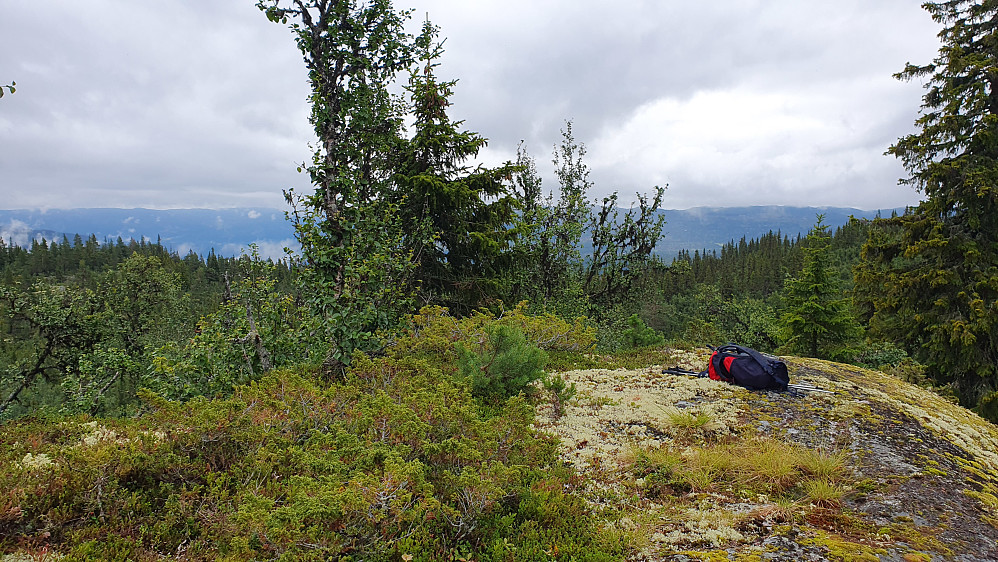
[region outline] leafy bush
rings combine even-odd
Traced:
[[[412,316],[408,330],[388,348],[387,353],[394,356],[401,354],[417,356],[444,370],[451,369],[456,365],[458,355],[457,344],[462,344],[466,348],[479,346],[493,333],[497,326],[508,326],[521,332],[527,341],[544,351],[558,354],[589,350],[595,345],[596,329],[584,318],[577,318],[571,322],[550,314],[532,316],[525,313],[526,303],[520,303],[515,309],[506,311],[498,317],[489,311],[478,311],[470,316],[458,319],[452,316],[445,308],[436,306],[423,307],[418,314]]]
[[[217,310],[201,319],[194,336],[182,344],[165,344],[155,352],[149,374],[143,381],[146,386],[171,399],[188,399],[199,396],[230,396],[235,386],[255,380],[270,369],[305,364],[319,365],[328,354],[329,344],[322,329],[320,319],[293,296],[282,291],[278,286],[275,266],[258,258],[254,250],[253,256],[243,258],[248,270],[246,276],[232,283],[231,292]]]
[[[714,345],[723,340],[719,332],[712,322],[699,318],[691,318],[686,325],[681,337],[675,343],[678,347],[689,348],[694,348],[705,347],[709,345]]]
[[[900,365],[908,356],[907,352],[890,342],[876,342],[866,344],[860,348],[853,358],[854,363],[865,368],[882,370],[888,367]]]

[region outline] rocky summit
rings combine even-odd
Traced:
[[[711,380],[662,373],[664,364],[697,371],[706,364],[707,354],[694,351],[672,351],[661,355],[663,364],[639,369],[588,369],[561,373],[576,386],[576,397],[557,414],[552,406],[540,407],[536,426],[560,436],[562,459],[578,468],[578,490],[614,524],[632,532],[640,550],[632,560],[652,561],[729,560],[869,560],[898,561],[959,560],[965,562],[998,560],[998,427],[933,392],[877,371],[812,359],[786,358],[793,383],[807,383],[828,392],[758,392]]]

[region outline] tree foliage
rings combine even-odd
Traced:
[[[302,274],[303,293],[320,318],[331,344],[326,363],[331,370],[341,372],[354,350],[380,347],[376,333],[396,325],[402,314],[411,310],[412,259],[396,205],[390,199],[392,177],[398,158],[404,112],[399,99],[388,91],[397,75],[409,68],[413,60],[413,43],[402,27],[409,13],[395,10],[389,0],[360,1],[356,0],[260,0],[257,5],[271,21],[288,24],[304,57],[311,87],[311,122],[319,142],[310,164],[301,166],[311,178],[315,193],[302,197],[286,191],[306,269]]]
[[[663,200],[664,188],[656,186],[654,196],[650,199],[644,194],[637,194],[637,207],[631,206],[621,218],[617,204],[617,192],[603,198],[601,206],[591,221],[592,252],[586,256],[583,289],[593,306],[592,312],[598,317],[612,310],[614,306],[625,301],[638,277],[644,274],[664,225],[664,215],[656,214]]]
[[[451,120],[448,110],[456,81],[439,81],[435,74],[443,48],[437,38],[439,30],[427,20],[416,42],[417,65],[411,71],[407,88],[413,122],[413,136],[405,144],[404,156],[396,173],[395,199],[398,203],[402,220],[410,230],[416,269],[415,274],[424,301],[442,304],[464,315],[491,300],[505,297],[500,281],[510,265],[508,257],[513,235],[510,225],[514,222],[517,202],[508,183],[514,168],[512,162],[493,168],[468,164],[488,143],[479,133],[462,130],[463,122]],[[426,225],[429,236],[420,236],[420,227]]]
[[[518,171],[516,181],[522,204],[522,217],[517,260],[520,265],[517,285],[524,296],[551,310],[564,314],[585,313],[585,307],[581,281],[582,269],[582,236],[589,223],[591,203],[588,198],[588,193],[592,187],[587,166],[583,162],[586,147],[576,144],[570,121],[562,131],[562,141],[554,150],[553,162],[559,183],[558,198],[551,190],[544,196],[541,179],[537,172],[535,163],[522,145],[518,149]]]
[[[225,275],[225,290],[219,307],[199,320],[193,337],[185,340],[171,340],[155,350],[146,387],[167,398],[186,400],[203,396],[228,396],[236,386],[257,380],[272,369],[303,365],[317,366],[326,358],[328,347],[319,320],[296,294],[280,290],[276,264],[260,260],[254,248],[245,261],[245,271],[237,278],[231,280]]]
[[[850,309],[850,303],[841,290],[837,273],[830,263],[828,226],[823,223],[824,215],[818,215],[818,220],[806,239],[802,269],[799,275],[787,278],[785,286],[785,310],[781,318],[780,334],[787,349],[813,357],[824,358],[839,358],[844,346],[858,337],[860,330]]]
[[[935,20],[943,25],[939,54],[932,63],[922,66],[909,64],[897,77],[904,80],[925,79],[926,88],[916,132],[903,137],[887,151],[901,160],[911,176],[901,181],[923,192],[925,200],[906,215],[883,221],[864,249],[863,265],[857,274],[857,285],[862,285],[863,304],[879,337],[896,340],[928,367],[930,375],[939,383],[954,383],[964,404],[971,406],[998,389],[998,179],[998,6],[991,2],[957,0],[922,4]]]
[[[664,336],[652,328],[648,327],[636,313],[627,318],[628,329],[623,333],[627,348],[636,348],[664,344],[665,340]]]
[[[5,357],[0,375],[4,396],[0,406],[0,417],[13,406],[20,405],[16,412],[42,407],[72,412],[81,411],[108,414],[122,414],[137,403],[136,392],[146,380],[149,355],[160,343],[177,337],[185,331],[187,309],[177,276],[167,271],[158,257],[133,254],[114,269],[102,275],[96,290],[38,280],[29,285],[17,284],[0,287],[0,310],[5,314],[3,330],[11,339],[0,351]]]
[[[261,260],[259,256],[219,257],[212,252],[205,258],[189,252],[184,258],[156,243],[116,240],[99,243],[94,236],[77,235],[59,242],[33,241],[29,249],[0,242],[0,387],[1,419],[39,411],[86,412],[101,415],[128,415],[138,406],[137,391],[145,385],[172,397],[232,392],[232,381],[253,378],[244,372],[247,356],[257,364],[251,329],[246,327],[248,310],[275,363],[286,364],[289,353],[280,343],[271,343],[270,336],[302,346],[316,338],[303,338],[293,318],[312,315],[291,290],[293,273],[284,262]],[[184,376],[155,367],[167,358],[172,361],[186,360]],[[273,311],[281,306],[295,310],[299,317],[281,316]],[[204,365],[192,359],[193,350],[200,350]]]
[[[26,287],[18,285],[0,287],[0,305],[4,313],[4,332],[10,339],[4,347],[3,367],[0,376],[4,394],[0,403],[0,417],[14,405],[37,407],[38,403],[26,402],[22,399],[25,391],[37,383],[46,383],[57,388],[64,373],[75,371],[81,357],[94,348],[100,339],[101,326],[96,317],[98,312],[95,294],[89,291],[76,292],[41,282]]]
[[[523,295],[550,309],[573,313],[581,312],[601,318],[626,301],[636,279],[644,274],[664,225],[664,216],[657,213],[665,190],[657,186],[653,198],[637,193],[638,206],[629,208],[621,218],[617,204],[619,195],[615,192],[604,198],[598,209],[589,197],[594,186],[589,177],[590,171],[584,160],[587,148],[575,139],[570,121],[563,130],[561,143],[555,147],[553,161],[559,186],[557,199],[552,191],[545,196],[534,163],[521,147],[518,156],[519,171],[516,182],[522,202],[523,222],[519,253],[520,285]]]

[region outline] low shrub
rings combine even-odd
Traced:
[[[595,344],[596,330],[585,317],[580,317],[570,322],[551,314],[532,316],[525,312],[526,302],[520,305],[497,316],[490,311],[477,311],[470,316],[458,319],[450,315],[446,308],[435,306],[424,307],[418,314],[412,316],[409,327],[387,350],[389,354],[415,354],[439,366],[456,363],[456,344],[461,343],[467,347],[477,345],[491,335],[499,325],[517,329],[528,342],[546,352],[559,353],[569,352],[578,353],[590,350]]]
[[[345,376],[332,383],[312,368],[274,369],[225,398],[173,402],[149,391],[141,393],[146,413],[136,418],[110,421],[85,417],[17,420],[0,431],[0,553],[54,551],[70,559],[158,559],[168,555],[190,559],[399,560],[404,555],[415,560],[466,559],[487,560],[533,559],[622,560],[627,552],[626,536],[603,529],[589,505],[564,487],[572,475],[557,462],[556,441],[533,428],[533,408],[519,392],[541,375],[544,355],[537,338],[562,347],[574,339],[583,344],[587,327],[558,323],[556,339],[506,318],[456,320],[437,312],[378,358],[356,354]],[[459,343],[464,346],[465,370],[477,383],[467,384],[458,376]],[[550,389],[567,401],[572,389],[549,378]],[[450,350],[442,358],[429,352],[437,345]],[[488,408],[475,399],[476,393],[489,399]]]
[[[490,329],[487,338],[483,338],[474,349],[470,349],[463,343],[457,343],[459,372],[461,377],[469,382],[474,395],[491,404],[499,402],[523,392],[529,391],[531,383],[541,379],[547,355],[535,345],[528,343],[524,334],[514,327],[501,324]]]
[[[577,391],[575,383],[566,383],[565,379],[560,375],[556,375],[550,376],[545,376],[542,380],[544,389],[550,393],[554,410],[555,416],[560,417],[563,413],[565,404],[574,398]]]
[[[657,345],[661,345],[665,343],[665,336],[652,328],[648,327],[644,322],[637,314],[633,314],[627,320],[628,328],[624,331],[623,336],[626,348],[636,348]]]
[[[907,352],[890,342],[878,342],[874,343],[867,343],[860,348],[853,356],[852,361],[855,364],[867,368],[880,370],[899,365],[908,358]]]

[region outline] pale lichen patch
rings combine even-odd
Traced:
[[[92,447],[106,443],[111,443],[122,445],[130,443],[132,439],[95,421],[82,423],[80,426],[89,430],[89,432],[82,436],[78,446],[87,447]],[[163,441],[166,437],[166,433],[160,430],[148,431],[139,431],[139,435],[150,438],[156,442]]]
[[[21,459],[20,464],[23,467],[29,469],[36,469],[46,467],[54,464],[54,462],[50,456],[44,453],[42,453],[35,455],[29,452]]]
[[[719,509],[710,509],[704,510],[692,509],[685,512],[685,520],[675,524],[673,529],[665,532],[660,531],[659,542],[675,545],[706,546],[718,547],[733,542],[742,542],[745,538],[739,531],[734,528],[735,516],[727,510]]]
[[[550,408],[539,409],[536,425],[560,437],[563,459],[584,470],[593,458],[613,459],[632,446],[659,447],[670,440],[670,414],[678,409],[701,412],[710,417],[710,431],[716,434],[727,434],[735,429],[746,390],[707,379],[662,375],[660,367],[634,370],[581,370],[559,373],[565,380],[576,385],[577,397],[565,407],[562,416],[556,417]]]

